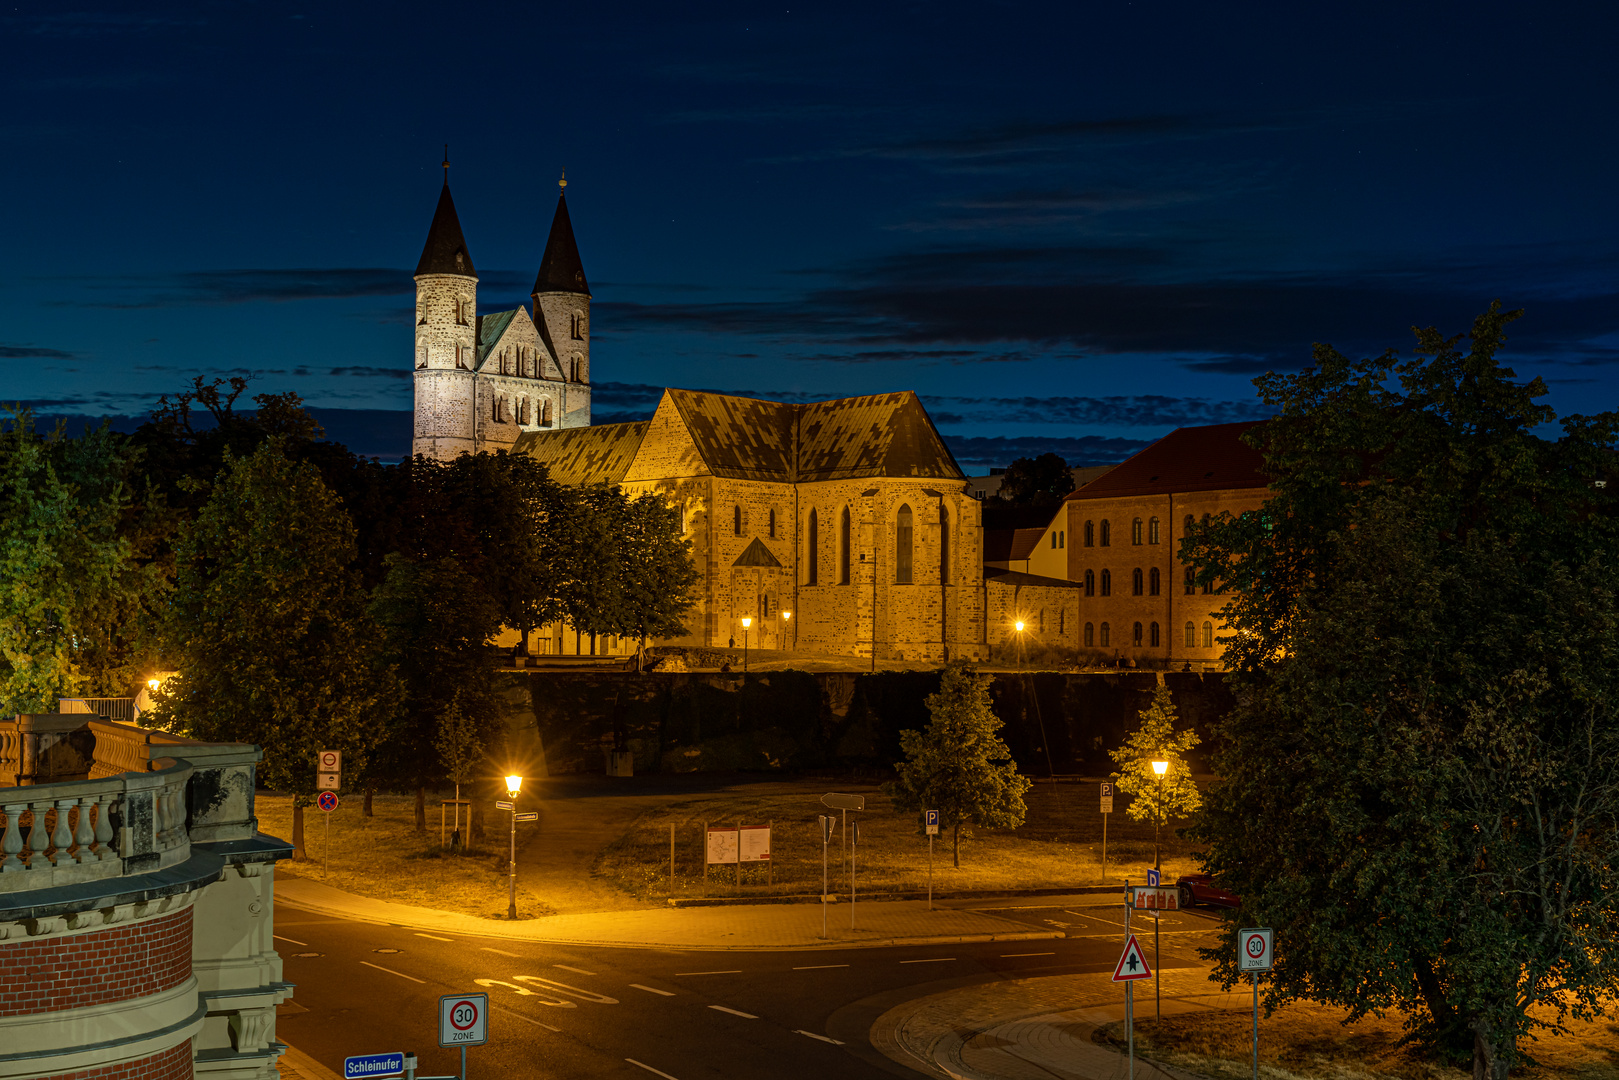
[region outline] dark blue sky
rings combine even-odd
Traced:
[[[21,4],[0,13],[4,234],[0,252],[0,396],[61,414],[137,414],[196,374],[253,373],[255,391],[293,389],[322,410],[409,410],[411,278],[438,191],[442,142],[450,142],[453,192],[480,277],[480,311],[525,302],[549,224],[561,168],[593,296],[597,421],[643,416],[665,384],[799,399],[916,388],[969,470],[1052,447],[1076,463],[1114,459],[1176,426],[1254,416],[1253,373],[1300,366],[1315,340],[1360,353],[1410,347],[1413,322],[1458,331],[1495,296],[1527,310],[1511,346],[1518,373],[1546,377],[1559,413],[1619,406],[1619,63],[1612,5],[1245,4],[355,5],[217,2],[200,6]],[[409,430],[390,413],[321,414],[360,449],[396,449]]]

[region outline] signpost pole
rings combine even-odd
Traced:
[[[467,1073],[466,1054],[467,1048],[464,1044],[461,1048],[461,1076],[460,1080],[467,1080]]]
[[[931,912],[933,908],[933,836],[930,832],[929,839],[928,887],[928,907]]]
[[[323,880],[329,879],[329,836],[330,812],[324,815],[323,834]]]
[[[1252,1064],[1254,1080],[1258,1079],[1258,1007],[1257,970],[1251,974],[1253,989],[1253,1021],[1252,1044]]]
[[[741,883],[741,846],[742,824],[739,820],[736,832],[736,886],[738,891],[740,891]]]
[[[849,865],[851,894],[850,921],[851,931],[855,926],[855,921],[856,872],[855,865],[859,834],[857,818],[853,840],[849,849]]]
[[[828,877],[828,857],[829,839],[828,818],[823,815],[820,820],[823,843],[823,891],[822,896],[823,922],[823,931],[822,936],[823,940],[828,937],[827,914],[828,904],[827,899],[829,890]]]
[[[671,899],[674,895],[675,889],[675,826],[671,822],[670,829],[670,893]]]
[[[1128,1053],[1129,1061],[1129,1079],[1133,1080],[1134,1074],[1133,1035],[1133,981],[1125,984],[1127,988],[1126,1015]]]
[[[704,884],[705,894],[709,878],[708,837],[708,823],[705,819],[703,823],[703,841],[702,854],[704,870]]]
[[[1105,811],[1103,814],[1103,830],[1101,856],[1101,875],[1104,882],[1106,878],[1106,866],[1107,832],[1108,816]]]
[[[515,857],[515,828],[516,820],[515,799],[510,812],[510,847],[509,870],[509,908],[508,917],[512,920],[516,920],[515,891],[516,868]]]

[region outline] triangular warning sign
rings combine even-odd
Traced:
[[[1112,977],[1113,982],[1125,982],[1150,978],[1152,974],[1136,937],[1132,934],[1129,938]]]

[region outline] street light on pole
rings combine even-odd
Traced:
[[[509,897],[508,918],[515,921],[516,917],[515,892],[516,867],[515,854],[516,799],[519,794],[523,778],[521,775],[507,775],[505,781],[510,802],[510,848],[509,871]]]
[[[744,632],[744,674],[748,669],[748,632],[753,618],[744,616],[740,619]]]
[[[1017,635],[1018,661],[1018,669],[1021,671],[1023,667],[1023,636],[1025,625],[1023,620],[1019,619],[1014,622],[1014,628]]]
[[[792,611],[788,610],[782,610],[781,615],[784,624],[783,628],[782,637],[783,647],[788,649],[787,640],[788,632],[791,628]]]
[[[1161,864],[1159,844],[1159,834],[1163,805],[1163,782],[1170,763],[1166,760],[1155,760],[1150,763],[1157,778],[1157,796],[1155,808],[1155,868],[1161,870]]]

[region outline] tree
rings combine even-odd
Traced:
[[[991,709],[988,677],[979,676],[973,668],[959,661],[944,668],[939,690],[925,700],[932,718],[924,731],[907,730],[900,732],[900,743],[907,760],[896,765],[897,779],[883,787],[901,810],[920,813],[931,808],[939,811],[941,827],[951,830],[953,863],[959,868],[959,844],[964,826],[1015,828],[1023,823],[1027,811],[1022,797],[1032,782],[1018,773],[1009,749],[997,733],[1004,725]]]
[[[382,658],[397,671],[400,691],[378,717],[389,722],[389,735],[375,753],[373,772],[384,783],[417,790],[416,831],[425,832],[425,791],[446,777],[445,765],[423,749],[433,744],[443,717],[453,712],[471,727],[479,741],[487,742],[505,716],[487,653],[487,641],[501,628],[500,608],[455,558],[445,557],[423,564],[414,563],[397,552],[387,556],[387,577],[371,596],[369,613],[380,629]]]
[[[1265,508],[1195,530],[1182,549],[1202,581],[1228,584],[1226,657],[1238,704],[1222,724],[1215,785],[1193,834],[1208,844],[1206,867],[1243,898],[1240,920],[1277,928],[1279,951],[1266,996],[1271,1006],[1304,997],[1347,1007],[1352,1017],[1395,1007],[1409,1012],[1411,1034],[1444,1056],[1471,1057],[1478,1080],[1504,1079],[1536,1024],[1531,1008],[1587,1018],[1608,1006],[1619,977],[1619,774],[1611,768],[1619,747],[1619,567],[1612,457],[1619,416],[1567,417],[1557,440],[1536,434],[1554,419],[1539,378],[1522,383],[1495,359],[1513,317],[1497,304],[1475,321],[1468,342],[1421,329],[1416,358],[1351,361],[1325,345],[1301,374],[1256,379],[1262,396],[1280,415],[1251,436],[1273,482]],[[1237,979],[1230,943],[1212,953],[1228,986]]]
[[[68,439],[60,427],[45,437],[36,432],[29,412],[13,411],[9,423],[0,422],[0,709],[9,714],[56,711],[58,698],[92,693],[119,697],[128,693],[142,659],[142,626],[163,585],[160,575],[139,560],[151,532],[133,499],[131,477],[137,454],[104,424],[78,439]]]
[[[680,509],[668,503],[660,494],[646,494],[625,503],[622,519],[621,543],[622,549],[618,576],[622,634],[638,638],[643,654],[649,637],[677,637],[687,633],[683,619],[695,602],[691,592],[700,578],[690,556],[690,542],[684,538]]]
[[[1066,461],[1055,453],[1047,453],[1035,458],[1021,458],[1013,461],[1006,471],[997,495],[1001,500],[1019,505],[1054,506],[1074,489],[1072,473]]]
[[[201,739],[254,742],[265,750],[258,774],[266,786],[294,794],[294,858],[303,858],[303,808],[314,800],[315,754],[322,749],[342,750],[349,775],[363,774],[385,727],[378,719],[379,703],[391,695],[392,672],[378,664],[377,635],[364,610],[364,595],[353,572],[354,528],[338,499],[311,465],[291,460],[281,438],[269,438],[245,459],[225,454],[225,466],[193,520],[182,525],[175,546],[177,580],[162,624],[162,638],[179,674],[164,683],[155,712],[159,724]]]
[[[1121,770],[1114,774],[1119,789],[1132,797],[1126,811],[1132,819],[1163,822],[1175,817],[1188,817],[1200,810],[1202,799],[1184,756],[1201,741],[1192,729],[1175,730],[1176,713],[1168,687],[1160,683],[1154,687],[1151,705],[1138,713],[1141,723],[1120,748],[1109,753]],[[1162,783],[1152,768],[1154,760],[1168,762],[1169,766]]]
[[[460,826],[459,803],[462,785],[471,783],[476,777],[485,755],[478,719],[462,710],[459,694],[452,694],[440,716],[434,740],[434,746],[445,774],[455,785],[457,830]]]

